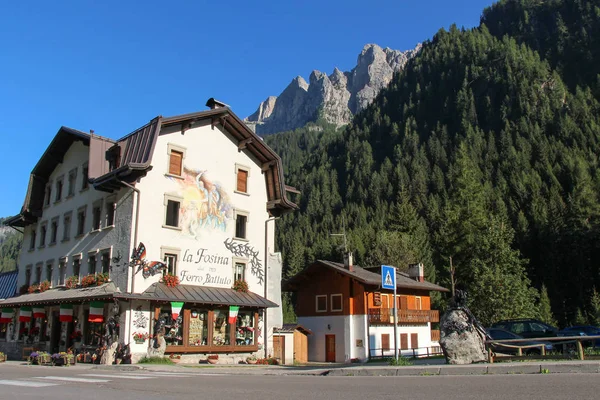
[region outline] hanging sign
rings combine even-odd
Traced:
[[[59,321],[62,322],[72,322],[73,320],[73,305],[71,304],[61,304],[60,307],[60,312]]]
[[[229,312],[229,316],[228,323],[232,325],[236,323],[236,321],[238,313],[240,307],[238,306],[230,306]]]
[[[36,318],[45,318],[45,311],[44,307],[38,307],[34,306],[33,309],[33,317]]]
[[[0,323],[11,323],[14,316],[14,309],[10,308],[3,308],[1,313],[0,316]]]
[[[184,302],[171,302],[172,312],[172,316],[173,320],[176,320],[178,318],[182,308],[184,304]]]
[[[103,322],[104,306],[104,302],[93,301],[91,302],[90,303],[90,307],[88,321],[90,322],[99,323]]]
[[[28,322],[31,320],[32,312],[32,307],[28,306],[24,306],[20,308],[19,315],[19,322]]]

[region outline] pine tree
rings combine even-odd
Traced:
[[[548,294],[547,289],[544,284],[540,292],[540,296],[538,304],[538,318],[542,321],[548,324],[553,326],[557,326],[557,323],[552,312],[550,301]]]

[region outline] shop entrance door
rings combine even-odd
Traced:
[[[275,358],[280,360],[281,364],[285,364],[285,338],[282,334],[281,336],[273,336],[273,348],[274,356]]]
[[[325,335],[326,343],[326,357],[325,361],[328,362],[335,362],[336,360],[335,347],[335,335]]]
[[[59,345],[61,329],[61,324],[58,311],[53,311],[51,316],[52,320],[52,325],[50,338],[50,342],[51,346],[50,347],[51,353],[59,353]]]

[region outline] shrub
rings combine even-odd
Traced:
[[[399,357],[397,361],[395,358],[391,358],[389,361],[389,365],[394,366],[409,366],[414,364],[407,358],[405,357]]]
[[[236,291],[245,293],[248,292],[248,283],[244,280],[239,279],[234,282],[233,289]]]
[[[150,357],[145,356],[137,362],[140,362],[138,363],[157,364],[173,364],[173,363],[169,358],[156,356]]]

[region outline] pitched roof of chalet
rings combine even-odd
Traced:
[[[14,271],[2,273],[0,275],[0,299],[4,299],[9,298],[15,295],[17,291],[18,270],[14,270]]]
[[[323,260],[318,260],[307,268],[292,277],[284,283],[284,290],[293,291],[297,291],[299,286],[308,279],[315,269],[324,268],[328,268],[344,275],[346,275],[357,281],[367,285],[377,286],[381,286],[381,274],[373,272],[355,265],[353,266],[352,270],[347,269],[343,263],[339,263]],[[396,277],[396,284],[397,288],[424,290],[433,291],[448,292],[449,290],[436,284],[426,281],[420,282],[413,279],[406,274],[401,272],[397,272]]]
[[[74,303],[81,301],[89,301],[97,299],[105,299],[112,298],[119,290],[112,281],[99,286],[73,289],[68,289],[64,287],[49,290],[39,293],[26,294],[0,301],[0,306],[15,306],[41,304]]]
[[[239,151],[246,149],[252,153],[262,165],[267,187],[267,207],[275,217],[299,208],[287,198],[286,193],[295,191],[285,185],[281,159],[272,149],[223,103],[211,98],[206,105],[214,108],[204,111],[168,117],[157,116],[145,125],[116,141],[102,138],[106,142],[114,143],[114,147],[118,148],[120,155],[118,163],[113,170],[90,181],[95,189],[109,192],[134,183],[152,169],[152,155],[159,135],[163,127],[180,126],[183,133],[201,121],[209,120],[212,126],[220,126],[238,140]],[[61,127],[46,151],[32,171],[24,204],[19,214],[5,219],[4,225],[22,227],[35,222],[42,212],[45,186],[51,173],[62,160],[72,143],[79,140],[89,146],[91,135],[71,128]]]
[[[161,283],[155,283],[142,293],[122,293],[115,295],[115,297],[131,299],[162,301],[182,301],[188,303],[223,305],[234,305],[248,307],[265,308],[278,307],[277,304],[253,292],[239,292],[229,288],[222,288],[187,285],[178,285],[175,287],[169,287]]]
[[[301,325],[293,323],[289,323],[287,324],[283,324],[281,328],[277,328],[277,327],[274,328],[274,332],[281,333],[292,333],[296,330],[297,330],[307,335],[311,335],[312,333],[311,329],[306,328]]]
[[[62,126],[57,133],[31,172],[27,191],[23,205],[19,214],[8,218],[4,222],[5,225],[23,227],[30,223],[35,222],[42,212],[45,187],[49,177],[58,164],[62,162],[67,151],[74,142],[79,141],[89,145],[90,138],[90,134],[74,129],[68,127]]]

